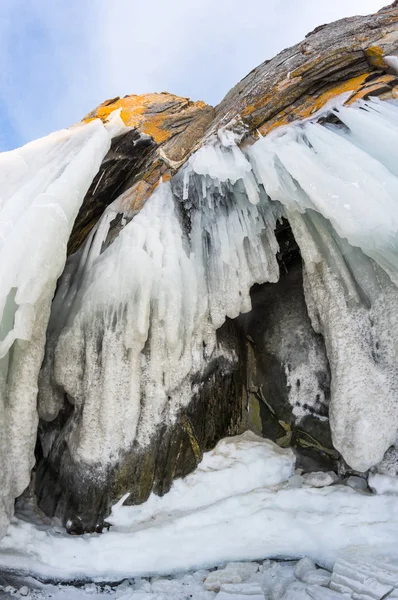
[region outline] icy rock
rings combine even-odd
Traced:
[[[376,473],[374,474],[370,474],[368,482],[370,487],[374,493],[379,494],[398,494],[398,477],[395,477]]]
[[[263,592],[260,584],[255,582],[255,583],[228,584],[222,584],[220,590],[221,592],[225,592],[231,594],[237,595],[248,596],[259,595],[263,597]]]
[[[398,475],[398,448],[394,447],[389,448],[385,454],[382,460],[375,468],[375,472],[391,476],[395,476]]]
[[[300,581],[295,581],[290,583],[287,587],[281,599],[282,600],[309,600],[309,597],[307,593],[308,585]]]
[[[261,585],[266,597],[268,596],[271,600],[280,599],[283,595],[286,588],[291,582],[295,580],[294,571],[294,566],[291,562],[287,563],[279,562],[271,562],[268,568],[264,570]]]
[[[324,587],[318,586],[312,586],[306,588],[306,592],[309,598],[313,600],[347,600],[351,598],[351,595],[343,594]],[[359,600],[363,600],[362,598]]]
[[[141,591],[149,593],[152,591],[152,587],[150,582],[148,580],[141,578],[136,578],[134,581],[134,589],[137,591]]]
[[[163,579],[158,579],[160,580],[152,581],[152,593],[162,593],[166,594],[171,595],[175,594],[176,596],[181,590],[181,585],[179,581],[175,580]]]
[[[9,594],[13,594],[17,592],[17,591],[14,587],[10,586],[6,586],[3,588],[4,592],[5,592]]]
[[[339,480],[338,476],[333,471],[325,472],[320,471],[316,472],[307,473],[302,476],[305,484],[318,488],[322,487],[326,487],[335,483]]]
[[[125,580],[117,586],[116,590],[117,594],[122,593],[123,593],[127,590],[131,590],[132,586],[130,585],[130,581],[127,579]]]
[[[206,578],[209,574],[209,570],[203,569],[196,571],[193,574],[194,579],[199,582],[204,582]]]
[[[354,489],[363,491],[367,489],[368,488],[368,484],[366,480],[364,478],[352,475],[353,476],[349,476],[347,480],[345,481],[346,485]]]
[[[331,578],[331,573],[323,569],[317,569],[315,570],[310,570],[305,573],[301,576],[301,580],[306,583],[314,585],[323,586],[328,586],[330,582]]]
[[[258,563],[251,563],[237,562],[235,563],[228,563],[225,568],[211,572],[205,579],[204,585],[207,590],[214,591],[219,591],[223,584],[239,584],[247,580],[252,575],[258,571]]]
[[[221,591],[217,594],[217,595],[214,600],[264,600],[264,595],[263,593],[251,595],[236,593],[238,594]]]
[[[269,599],[272,600],[281,600],[285,594],[287,583],[286,581],[279,581],[274,584],[269,592]]]
[[[379,600],[392,591],[398,584],[398,554],[395,546],[381,546],[369,547],[353,546],[340,553],[334,566],[330,585],[330,589],[343,593],[352,594],[354,599],[367,600]]]
[[[298,561],[294,568],[294,574],[297,578],[302,580],[303,576],[307,573],[311,571],[316,570],[316,565],[310,558],[306,557]]]
[[[29,592],[29,588],[27,586],[23,586],[18,590],[18,594],[22,596],[28,596]]]
[[[296,474],[295,473],[288,481],[288,487],[291,488],[299,488],[303,486],[304,480],[303,476]]]

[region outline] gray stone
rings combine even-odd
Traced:
[[[347,486],[357,490],[365,490],[368,488],[368,484],[366,479],[356,476],[350,476],[345,482]]]
[[[307,473],[302,476],[305,484],[318,488],[322,487],[326,487],[338,482],[339,480],[338,476],[332,471],[324,472],[321,471],[317,472]]]

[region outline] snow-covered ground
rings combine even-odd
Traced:
[[[358,491],[334,481],[333,477],[300,477],[295,471],[294,453],[248,432],[242,435],[222,440],[213,451],[207,453],[196,471],[184,479],[175,481],[170,492],[161,498],[153,495],[141,506],[124,506],[125,496],[115,505],[109,518],[112,530],[100,535],[68,536],[58,524],[27,521],[23,514],[14,518],[6,536],[0,543],[0,582],[6,584],[11,571],[47,580],[93,582],[80,589],[66,586],[37,589],[35,593],[66,598],[100,592],[114,595],[118,598],[196,598],[224,600],[242,597],[265,598],[278,583],[280,591],[267,596],[272,599],[329,598],[317,589],[330,579],[323,571],[314,573],[308,580],[293,575],[293,563],[270,563],[267,558],[298,559],[308,556],[320,566],[331,571],[340,552],[353,547],[370,547],[381,552],[383,548],[393,548],[398,539],[398,502],[395,494],[373,494],[368,491]],[[257,561],[249,565],[228,566],[226,576],[215,570],[210,576],[207,570],[233,561]],[[28,590],[40,585],[26,579]],[[305,590],[310,585],[314,587],[313,595],[308,596]],[[121,587],[112,587],[112,583],[126,580]],[[287,595],[288,583],[296,595]],[[16,590],[25,580],[18,579]],[[323,481],[331,485],[316,487]]]

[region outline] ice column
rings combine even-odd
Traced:
[[[106,127],[98,120],[52,134],[11,152],[0,154],[0,537],[4,532],[12,512],[14,499],[29,485],[30,471],[33,465],[37,423],[36,399],[38,375],[44,352],[45,334],[57,279],[62,272],[65,263],[67,242],[80,205],[110,145],[112,135],[122,130],[123,124],[116,114]]]

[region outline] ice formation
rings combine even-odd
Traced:
[[[63,390],[81,411],[81,420],[67,431],[67,441],[75,459],[95,463],[116,462],[120,451],[128,450],[135,439],[145,446],[160,421],[172,422],[179,410],[192,397],[191,380],[207,361],[223,350],[216,347],[215,333],[225,319],[250,310],[250,288],[254,283],[277,281],[275,223],[282,214],[288,219],[303,257],[306,301],[314,329],[324,336],[332,377],[330,417],[334,445],[353,468],[363,471],[380,461],[398,433],[398,382],[397,351],[398,329],[398,222],[396,149],[398,138],[398,107],[374,100],[348,107],[338,104],[310,120],[291,125],[262,138],[247,150],[239,149],[239,137],[231,127],[222,129],[194,154],[171,183],[162,183],[137,216],[128,215],[121,196],[105,213],[81,252],[70,259],[54,302],[46,360],[41,382],[40,411],[43,418],[53,420],[61,406]],[[123,212],[127,223],[113,245],[105,244],[110,222],[116,213]]]
[[[398,526],[397,495],[362,493],[340,484],[317,488],[305,484],[299,489],[288,485],[295,468],[295,458],[292,449],[280,449],[278,445],[249,433],[219,441],[214,450],[205,454],[202,462],[193,473],[174,482],[170,491],[162,497],[152,494],[147,502],[137,506],[125,506],[123,497],[113,508],[109,520],[112,524],[111,530],[101,535],[70,536],[59,526],[27,521],[26,517],[14,518],[7,534],[0,543],[0,568],[32,573],[42,579],[71,580],[87,578],[97,581],[119,581],[123,578],[178,573],[191,569],[212,567],[234,561],[247,561],[275,557],[296,559],[306,556],[327,569],[332,569],[341,551],[351,546],[367,546],[377,553],[381,544],[385,547],[396,546]],[[232,567],[233,573],[217,572],[209,578],[208,587],[242,581],[253,568],[247,565]],[[297,567],[296,576],[304,582],[314,565],[308,559]],[[355,568],[346,574],[355,579]],[[240,579],[227,579],[238,575]],[[315,574],[310,578],[314,584]]]
[[[271,198],[283,204],[301,253],[305,268],[304,283],[307,305],[314,329],[324,335],[332,377],[330,420],[334,445],[352,467],[362,471],[379,462],[397,437],[398,425],[398,373],[397,366],[398,306],[397,301],[398,237],[397,170],[394,158],[394,145],[398,137],[398,111],[395,105],[375,101],[358,103],[352,107],[337,106],[331,113],[340,120],[338,125],[305,122],[288,128],[281,134],[262,139],[250,149],[249,154],[257,178]]]
[[[115,114],[106,127],[98,120],[50,135],[14,151],[0,154],[0,406],[0,538],[12,512],[14,499],[28,486],[34,459],[33,452],[36,438],[37,418],[36,402],[38,373],[43,359],[46,329],[57,279],[62,272],[66,258],[66,245],[75,219],[86,192],[110,146],[111,139],[123,126],[119,116]]]
[[[192,396],[192,379],[208,361],[222,351],[216,344],[216,332],[227,316],[233,318],[250,309],[250,288],[256,282],[277,281],[278,269],[275,255],[278,248],[274,233],[277,213],[269,203],[257,204],[248,201],[245,186],[232,167],[239,161],[219,142],[203,152],[214,153],[211,164],[220,180],[201,174],[201,150],[188,165],[178,181],[183,187],[181,204],[173,191],[170,183],[162,183],[140,211],[124,228],[114,243],[101,253],[112,216],[123,209],[123,197],[117,200],[106,212],[80,254],[72,257],[59,286],[50,323],[48,351],[41,379],[39,411],[43,419],[54,419],[61,405],[63,389],[82,415],[79,425],[69,428],[67,442],[75,459],[104,466],[110,462],[116,462],[121,452],[128,450],[136,438],[141,445],[148,444],[158,424],[165,421],[171,423],[182,405],[188,404]],[[241,156],[242,174],[250,170],[250,165],[234,143],[232,151]]]

